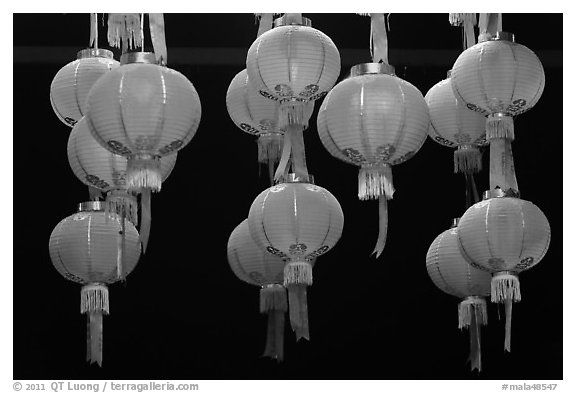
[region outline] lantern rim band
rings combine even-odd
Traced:
[[[77,59],[93,58],[98,57],[112,59],[114,58],[113,52],[109,50],[105,49],[95,48],[86,48],[88,49],[84,49],[77,52]]]
[[[460,217],[457,217],[452,219],[451,229],[457,227],[459,223],[460,219]]]
[[[514,271],[506,270],[504,271],[499,271],[492,274],[492,276],[493,278],[507,275],[517,277],[519,276],[519,273]]]
[[[467,296],[462,300],[471,303],[480,304],[484,303],[485,305],[486,301],[485,298],[483,296],[473,295],[469,295],[471,296]]]
[[[352,77],[370,74],[382,74],[395,76],[395,67],[386,63],[371,63],[364,63],[358,64],[350,68],[350,76]]]
[[[301,178],[299,177],[294,173],[290,173],[279,183],[300,183],[315,184],[314,181],[314,176],[310,174],[308,175],[308,179]]]
[[[513,33],[502,31],[497,31],[494,36],[493,36],[489,39],[492,41],[508,41],[514,43],[515,43],[515,37]]]
[[[82,202],[78,204],[78,212],[96,211],[97,212],[106,210],[105,209],[105,202],[99,201],[85,201],[87,202]]]
[[[157,61],[156,56],[153,52],[127,52],[121,55],[120,62],[121,65],[138,63],[141,64],[151,64],[158,65]]]
[[[484,191],[483,196],[483,201],[488,200],[494,198],[502,198],[506,197],[513,198],[520,198],[519,194],[516,190],[511,189],[504,191],[498,187],[498,188],[491,190]]]
[[[273,283],[271,284],[266,284],[262,285],[262,289],[273,289],[280,288],[278,289],[284,288],[284,286],[283,284]]]
[[[312,27],[312,23],[310,19],[308,18],[302,17],[302,23],[297,22],[295,19],[291,18],[287,18],[286,15],[282,15],[284,16],[278,18],[274,20],[274,28],[282,26],[288,26],[292,25],[301,26]]]
[[[99,282],[91,282],[82,286],[82,290],[86,290],[93,289],[102,288],[106,290],[107,290],[107,286],[105,283]]]

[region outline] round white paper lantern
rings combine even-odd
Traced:
[[[50,89],[50,100],[54,111],[60,120],[65,124],[72,127],[86,114],[86,103],[88,94],[91,88],[100,77],[109,71],[119,66],[119,62],[113,59],[113,52],[103,49],[85,49],[78,52],[77,59],[69,63],[59,70],[52,81]]]

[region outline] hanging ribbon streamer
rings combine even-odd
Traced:
[[[518,196],[519,190],[516,178],[512,151],[511,140],[506,138],[495,138],[490,140],[490,189],[499,188],[506,193],[510,193]]]
[[[123,268],[123,263],[125,244],[125,224],[126,216],[124,210],[119,216],[121,226],[118,237],[117,242],[117,279],[124,281],[125,278]]]
[[[303,135],[303,127],[298,125],[288,125],[284,136],[283,149],[280,161],[275,173],[274,180],[279,183],[287,174],[289,169],[287,164],[291,158],[293,172],[302,180],[308,180],[308,172],[305,157],[305,151]]]
[[[109,13],[108,16],[108,41],[111,47],[121,48],[122,53],[126,52],[130,49],[135,49],[143,46],[143,36],[141,28],[140,14],[136,13],[126,14]]]
[[[386,195],[382,195],[378,198],[379,200],[379,230],[378,239],[375,247],[371,255],[374,255],[376,252],[376,258],[379,258],[384,248],[386,243],[388,222],[388,218],[387,199]]]
[[[167,49],[165,35],[165,29],[164,18],[163,13],[149,13],[149,25],[152,43],[154,51],[158,64],[165,66],[167,63]]]
[[[259,21],[259,28],[257,33],[257,37],[258,37],[273,27],[273,18],[274,14],[272,13],[259,13],[255,14],[257,21]]]
[[[464,50],[476,44],[474,28],[477,24],[477,18],[475,13],[449,13],[449,21],[452,26],[462,26],[463,30],[463,44]]]
[[[475,309],[471,316],[471,324],[469,328],[470,338],[470,351],[469,360],[471,363],[471,369],[472,371],[476,369],[480,372],[482,367],[481,362],[481,340],[480,325],[476,315],[476,311]]]
[[[512,300],[510,299],[506,299],[505,304],[505,313],[506,317],[505,328],[505,350],[508,352],[512,351],[511,350],[511,334],[512,312]]]
[[[298,341],[302,338],[310,341],[307,302],[307,285],[303,284],[292,284],[288,286],[290,320],[292,329],[296,336],[296,340]]]
[[[371,20],[371,31],[370,48],[373,62],[382,62],[388,65],[388,45],[386,24],[385,15],[382,13],[374,13],[370,14]]]
[[[463,300],[459,305],[459,329],[468,329],[470,337],[470,354],[468,359],[471,363],[471,370],[477,369],[481,372],[481,325],[487,325],[488,319],[486,306],[486,302],[483,298],[475,296],[470,296]]]
[[[505,351],[510,352],[511,344],[511,333],[512,311],[512,303],[521,301],[520,283],[517,274],[513,272],[499,272],[494,274],[491,284],[491,298],[492,302],[505,304],[506,325],[505,328]]]
[[[97,13],[90,13],[90,27],[91,25],[90,34],[90,42],[89,46],[93,47],[94,49],[98,49],[98,30],[97,17]]]
[[[103,337],[103,314],[109,314],[109,307],[108,290],[105,285],[97,283],[85,285],[81,291],[81,313],[86,313],[88,322],[87,327],[87,355],[86,360],[91,363],[96,363],[102,367]]]
[[[280,362],[283,361],[284,331],[285,317],[285,313],[288,309],[288,303],[286,294],[286,290],[282,285],[274,284],[261,289],[260,294],[260,312],[268,315],[267,337],[265,350],[263,356],[269,357],[275,359]]]
[[[466,210],[470,207],[476,203],[480,201],[480,200],[473,174],[464,172],[465,179],[466,185],[466,203],[465,208]]]
[[[139,238],[142,245],[142,252],[145,254],[150,233],[151,223],[151,190],[147,188],[143,188],[141,195],[141,222]]]
[[[481,13],[478,21],[479,31],[478,42],[488,41],[498,31],[502,31],[502,26],[501,13]]]

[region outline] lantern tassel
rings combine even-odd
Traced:
[[[145,189],[142,191],[141,206],[141,213],[142,211],[141,224],[139,234],[139,239],[142,245],[142,252],[146,253],[147,246],[149,238],[151,225],[151,193],[149,189]]]
[[[285,286],[293,284],[301,284],[312,285],[313,281],[312,271],[312,267],[309,262],[305,261],[295,260],[297,261],[289,261],[284,267],[284,284]]]
[[[288,309],[288,304],[286,290],[282,285],[275,284],[261,289],[260,294],[260,312],[268,314],[267,336],[266,345],[263,356],[273,358],[279,362],[283,362],[284,330],[285,313]]]
[[[382,62],[388,65],[388,44],[385,17],[384,13],[370,13],[371,21],[371,33],[370,48],[373,62]]]
[[[111,190],[106,197],[106,206],[105,204],[106,213],[111,212],[123,216],[136,226],[138,225],[138,206],[136,197],[123,190]]]
[[[458,149],[454,151],[454,173],[477,173],[481,171],[482,167],[482,157],[480,152],[478,148],[474,146],[467,145],[463,145],[458,147]]]
[[[289,297],[289,309],[291,326],[296,336],[296,342],[303,338],[310,341],[307,302],[307,285],[303,284],[292,284],[287,286]]]
[[[163,13],[149,13],[149,25],[152,43],[154,51],[158,64],[165,66],[167,63],[167,49],[165,35],[165,29],[164,18]]]
[[[472,296],[463,300],[459,305],[458,313],[460,329],[469,329],[470,339],[470,354],[468,359],[471,363],[471,370],[477,369],[481,372],[481,325],[487,325],[488,321],[486,302],[483,298]]]
[[[513,117],[511,116],[499,113],[488,115],[486,123],[486,137],[489,141],[494,138],[506,138],[512,140],[515,138],[514,133],[514,126]]]
[[[387,198],[384,194],[379,197],[379,230],[378,239],[375,247],[371,255],[376,254],[376,258],[379,258],[384,248],[386,243],[388,223],[388,219]]]
[[[517,275],[506,272],[500,272],[493,277],[491,283],[491,301],[497,303],[505,303],[506,322],[505,333],[505,351],[510,352],[511,344],[512,303],[521,301],[520,283]]]
[[[504,138],[495,138],[490,140],[490,172],[489,176],[490,188],[493,189],[499,188],[505,192],[510,192],[511,189],[513,194],[517,194],[519,190],[515,173],[514,163],[512,149],[511,140]]]
[[[144,155],[134,155],[128,159],[128,163],[126,173],[126,186],[129,191],[138,192],[145,188],[155,191],[161,191],[162,179],[160,171],[160,159],[158,156]]]
[[[360,167],[359,176],[359,187],[358,196],[360,200],[376,199],[382,195],[386,195],[388,199],[392,199],[393,195],[395,191],[393,186],[392,169],[388,164],[378,164],[376,165],[368,165]]]
[[[110,46],[120,48],[121,48],[123,54],[130,49],[135,49],[142,46],[143,41],[142,32],[140,26],[140,14],[136,13],[125,14],[111,13],[108,16],[108,41]]]
[[[81,295],[81,313],[86,313],[88,322],[87,337],[87,361],[91,363],[97,363],[101,368],[102,364],[103,332],[103,314],[109,314],[109,307],[108,288],[103,284],[97,283],[93,283],[82,286]]]

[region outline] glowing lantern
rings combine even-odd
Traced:
[[[242,70],[233,79],[229,85],[226,98],[226,102],[229,115],[233,121],[239,128],[247,133],[258,137],[258,161],[261,163],[267,163],[270,171],[273,171],[274,165],[279,161],[282,148],[282,144],[284,132],[278,128],[278,106],[277,102],[266,98],[259,93],[250,82],[246,70]]]
[[[512,303],[521,301],[520,285],[518,277],[519,273],[534,266],[542,260],[549,246],[550,240],[550,226],[545,216],[540,209],[530,202],[518,198],[504,197],[504,193],[498,189],[491,193],[487,192],[485,197],[493,196],[470,207],[461,218],[458,227],[458,236],[462,251],[467,260],[475,267],[488,271],[493,275],[491,283],[491,301],[498,303],[505,303],[506,311],[506,328],[505,349],[510,352],[510,342]]]
[[[67,148],[69,164],[73,171],[80,181],[89,186],[106,193],[106,208],[111,210],[131,221],[134,225],[138,225],[138,212],[136,198],[133,193],[127,190],[126,181],[127,158],[113,153],[102,147],[92,136],[84,118],[75,125],[70,134]],[[160,161],[160,173],[163,181],[170,175],[176,162],[177,153],[164,157]],[[150,228],[150,212],[144,208],[140,234],[142,242],[146,246]]]
[[[160,158],[174,153],[184,147],[192,138],[197,130],[201,114],[201,104],[197,93],[191,82],[179,72],[156,64],[156,58],[153,53],[141,52],[133,52],[122,55],[121,66],[110,72],[95,84],[88,98],[87,124],[94,138],[104,147],[114,153],[128,158],[126,181],[128,190],[133,191],[147,190],[160,191],[162,179],[160,168]]]
[[[387,226],[387,210],[386,199],[391,199],[394,191],[391,166],[399,164],[413,157],[425,141],[429,125],[429,116],[427,104],[419,90],[411,84],[395,76],[393,67],[384,63],[365,63],[352,67],[351,76],[334,87],[324,100],[318,114],[317,125],[319,136],[325,148],[335,157],[352,164],[360,166],[358,195],[361,200],[380,199],[380,234],[374,251],[379,257],[385,245]]]
[[[284,276],[284,285],[288,287],[291,325],[296,334],[297,339],[304,338],[309,339],[306,297],[306,286],[312,285],[312,270],[311,261],[333,248],[342,234],[344,219],[343,212],[336,198],[324,188],[306,182],[291,174],[285,183],[278,184],[263,191],[253,202],[249,212],[248,221],[251,236],[261,249],[285,259]]]
[[[481,154],[478,148],[487,144],[485,132],[486,118],[481,114],[468,110],[465,105],[454,96],[449,72],[448,78],[438,83],[427,92],[425,99],[428,105],[431,123],[429,130],[430,138],[441,145],[451,147],[457,147],[454,153],[454,173],[465,173],[469,174],[479,172],[482,165]]]
[[[228,241],[228,261],[233,272],[239,279],[249,284],[261,287],[260,294],[260,313],[268,313],[268,333],[264,355],[275,359],[279,361],[283,361],[284,315],[288,308],[286,293],[283,283],[284,260],[263,250],[253,240],[248,227],[248,220],[246,219],[234,229]]]
[[[309,19],[301,17],[301,14],[287,14],[274,22],[275,27],[259,36],[249,48],[246,65],[250,83],[264,96],[279,103],[279,112],[278,127],[286,131],[282,156],[274,180],[279,181],[288,175],[288,161],[292,155],[292,169],[300,178],[308,177],[304,154],[304,144],[302,132],[306,127],[313,110],[313,102],[327,93],[335,83],[340,73],[340,56],[336,47],[329,37],[312,27]]]
[[[113,59],[113,52],[103,49],[85,49],[78,52],[77,59],[69,63],[59,70],[52,81],[50,89],[50,100],[54,111],[60,120],[68,126],[72,127],[86,114],[86,103],[89,91],[98,79],[109,71],[118,67],[120,63]]]
[[[434,240],[429,248],[426,259],[426,266],[429,276],[437,287],[446,293],[463,299],[459,305],[459,329],[465,328],[470,330],[470,350],[471,370],[477,369],[481,372],[481,325],[486,325],[488,316],[484,297],[490,295],[491,275],[483,270],[477,269],[469,264],[460,251],[458,240],[458,219],[455,219],[452,228],[443,232]]]
[[[89,324],[88,329],[88,349],[87,358],[91,363],[96,362],[101,366],[102,362],[102,334],[103,314],[109,314],[109,302],[107,285],[111,284],[119,280],[117,273],[117,265],[121,263],[125,266],[126,274],[130,273],[136,265],[140,256],[140,246],[136,229],[129,221],[125,227],[125,236],[120,235],[122,228],[119,215],[104,213],[104,203],[93,201],[80,204],[77,213],[62,220],[54,229],[51,235],[49,245],[50,256],[53,264],[57,271],[69,280],[83,285],[81,292],[81,312],[87,314]]]
[[[518,187],[513,169],[513,162],[511,144],[514,138],[513,117],[527,111],[536,104],[542,94],[545,83],[544,69],[538,57],[529,49],[515,42],[512,34],[497,31],[492,37],[471,47],[460,54],[453,67],[451,80],[455,96],[464,103],[468,109],[487,115],[486,128],[486,135],[490,145],[490,188],[494,189],[498,187],[507,192],[518,192]],[[479,41],[487,35],[485,34],[480,37]]]

